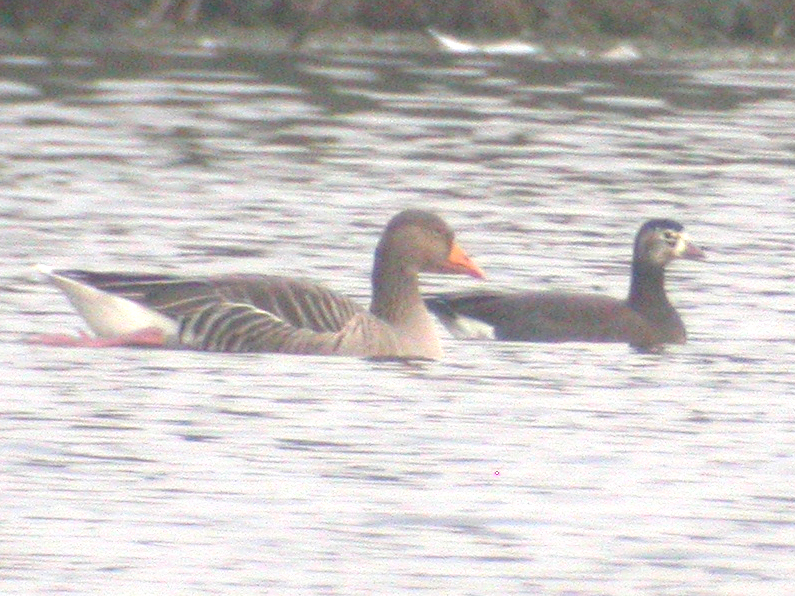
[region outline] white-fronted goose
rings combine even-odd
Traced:
[[[557,292],[538,292],[504,293],[480,291],[440,294],[426,299],[427,306],[453,335],[460,338],[489,336],[499,340],[540,342],[580,341],[585,342],[625,342],[643,349],[653,349],[665,343],[685,343],[686,333],[681,318],[667,298],[664,286],[665,267],[674,259],[704,259],[704,252],[690,241],[681,224],[669,219],[653,219],[645,223],[636,234],[632,263],[630,291],[626,300],[601,295]]]
[[[43,271],[66,295],[97,337],[41,336],[39,343],[79,346],[142,345],[229,352],[269,352],[395,358],[439,358],[442,352],[433,320],[424,305],[419,290],[418,273],[423,272],[467,274],[479,278],[484,275],[455,242],[453,233],[441,218],[425,211],[406,210],[393,217],[386,227],[376,248],[372,274],[372,304],[369,312],[351,300],[314,283],[280,276],[254,275],[229,275],[213,277],[184,277],[168,275],[95,272],[77,270]]]

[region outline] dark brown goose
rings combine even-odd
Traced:
[[[440,217],[424,211],[406,210],[391,218],[376,248],[372,276],[372,304],[369,312],[349,299],[314,283],[280,276],[238,275],[195,277],[41,269],[66,295],[97,337],[42,336],[37,341],[49,344],[91,346],[114,345],[143,345],[230,352],[264,352],[437,359],[442,353],[434,323],[419,294],[419,272],[455,273],[483,277],[482,272],[455,242],[453,233]]]
[[[704,259],[704,252],[690,241],[681,224],[669,219],[653,219],[642,225],[635,238],[629,295],[625,300],[600,295],[556,292],[503,293],[484,291],[439,294],[426,299],[427,306],[453,335],[460,338],[489,336],[499,340],[541,342],[581,341],[586,342],[625,342],[643,349],[652,349],[665,343],[685,343],[686,332],[681,318],[667,298],[664,285],[665,268],[674,259]]]

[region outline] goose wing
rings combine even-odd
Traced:
[[[356,312],[337,330],[317,331],[305,326],[300,327],[270,311],[264,310],[250,303],[215,302],[194,310],[180,318],[179,335],[178,340],[180,345],[199,350],[229,352],[274,352],[298,354],[341,355],[371,357],[400,355],[399,343],[393,331],[381,321],[366,311]]]
[[[139,304],[175,320],[198,320],[203,313],[206,317],[229,310],[239,314],[242,309],[261,313],[297,329],[306,329],[313,332],[337,332],[343,329],[354,315],[367,311],[353,301],[312,282],[278,276],[256,275],[234,275],[211,277],[190,277],[144,274],[129,274],[75,270],[55,271],[54,274]],[[230,322],[221,326],[228,328]]]
[[[594,341],[599,342],[622,341],[644,344],[651,342],[649,325],[623,301],[606,296],[591,294],[577,294],[561,292],[530,292],[511,294],[504,294],[496,292],[467,292],[442,294],[426,298],[426,305],[453,335],[460,338],[489,336],[504,340],[541,342],[576,341]]]

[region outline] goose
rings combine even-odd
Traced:
[[[487,337],[500,340],[536,342],[624,342],[641,349],[654,350],[667,343],[686,343],[686,331],[681,318],[667,298],[664,285],[665,267],[675,259],[705,259],[704,252],[692,242],[681,224],[671,219],[651,219],[641,226],[635,238],[628,298],[621,299],[595,294],[543,291],[508,293],[489,291],[472,291],[437,294],[426,299],[426,305],[456,338]]]
[[[73,346],[150,346],[224,352],[266,352],[387,358],[438,359],[443,355],[435,323],[425,307],[419,291],[419,272],[464,274],[483,279],[484,273],[455,242],[452,230],[439,216],[423,210],[404,210],[390,219],[376,247],[372,275],[372,299],[369,311],[348,298],[315,283],[283,276],[248,274],[194,276],[40,269],[66,296],[95,335],[68,336],[52,335],[33,338],[36,343]]]

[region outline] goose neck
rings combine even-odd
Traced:
[[[411,314],[422,308],[422,301],[419,289],[418,273],[409,271],[398,263],[387,261],[379,261],[374,267],[372,281],[372,293],[371,313],[395,326],[402,326],[412,318]]]
[[[672,309],[665,292],[665,273],[664,268],[644,262],[634,262],[632,268],[631,286],[628,301],[630,306],[640,312],[655,312],[668,311]]]

